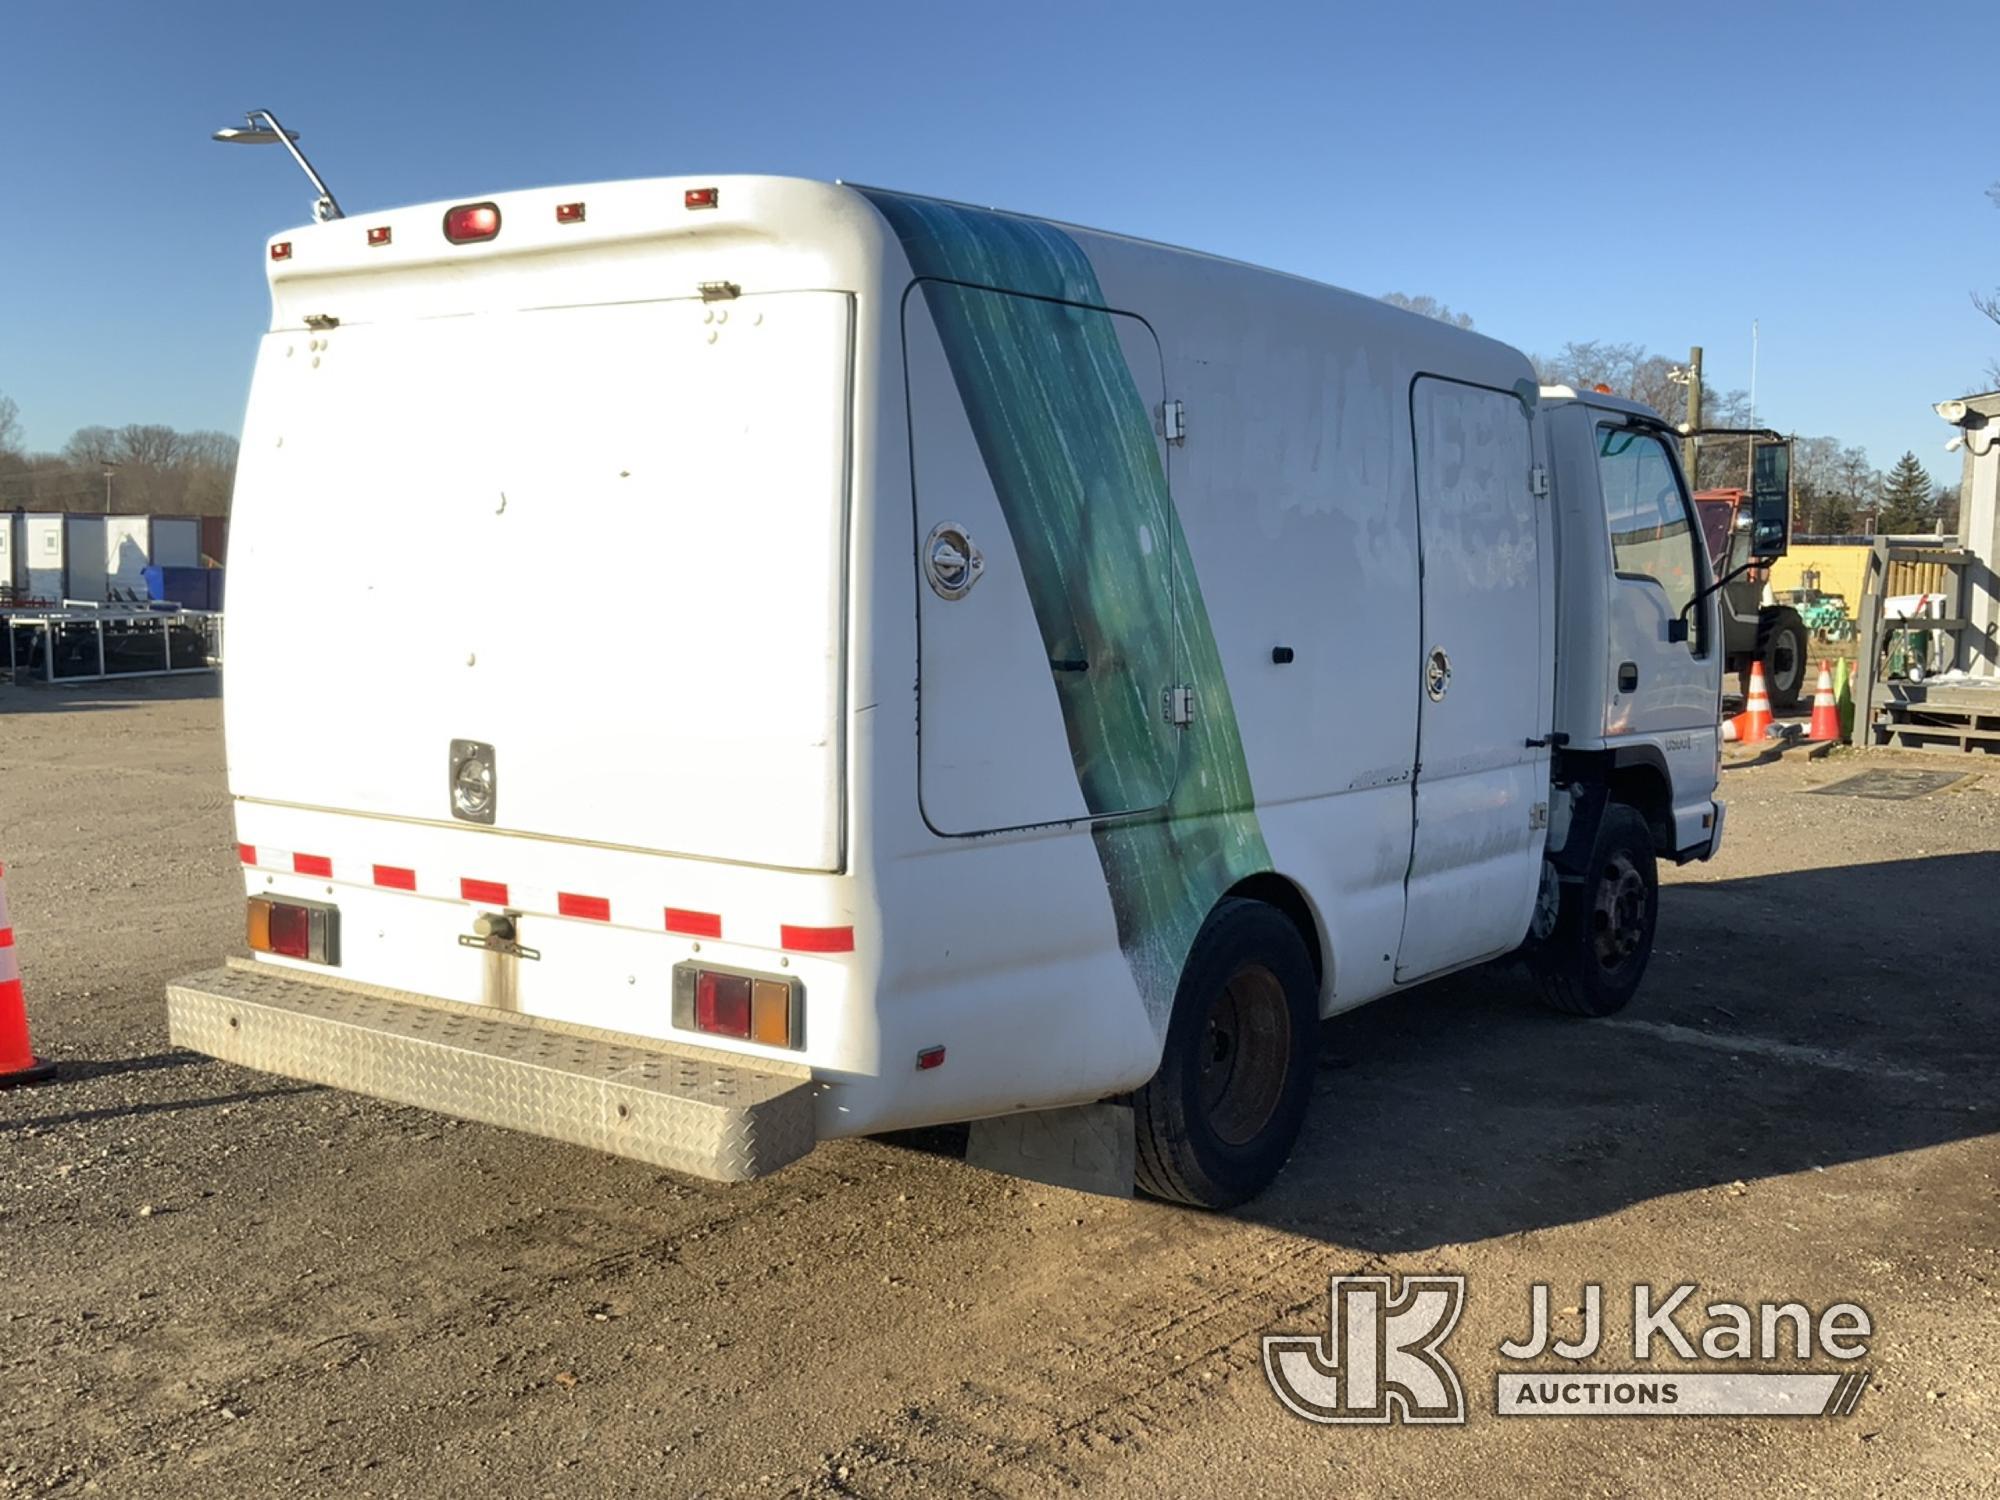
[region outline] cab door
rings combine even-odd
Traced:
[[[1593,414],[1598,477],[1605,509],[1612,572],[1607,609],[1609,645],[1604,692],[1606,738],[1701,730],[1704,744],[1687,748],[1697,769],[1705,752],[1711,775],[1717,687],[1711,661],[1712,610],[1691,604],[1708,577],[1702,562],[1707,549],[1669,447],[1660,434],[1602,411]]]
[[[1535,438],[1528,411],[1516,394],[1425,376],[1414,383],[1411,404],[1420,545],[1422,653],[1411,669],[1419,707],[1413,838],[1396,980],[1405,982],[1512,949],[1525,935],[1540,874],[1548,782],[1546,739],[1552,704],[1553,577],[1548,512],[1534,494]]]

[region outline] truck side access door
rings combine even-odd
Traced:
[[[1546,820],[1548,733],[1553,695],[1553,572],[1549,512],[1534,494],[1535,443],[1530,413],[1516,394],[1425,376],[1414,383],[1411,399],[1422,577],[1420,654],[1413,666],[1419,709],[1414,832],[1396,980],[1405,982],[1512,949],[1525,935],[1539,879]]]

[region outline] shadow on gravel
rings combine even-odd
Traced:
[[[159,1099],[0,1121],[0,1137],[30,1129],[49,1129],[113,1119],[128,1119],[163,1113],[175,1113],[240,1104],[257,1100],[322,1091],[320,1085],[291,1084],[190,1098]],[[48,1089],[58,1088],[64,1081],[74,1081],[66,1063]]]
[[[16,684],[0,683],[0,716],[60,713],[98,712],[128,709],[166,701],[213,699],[221,697],[221,673],[211,672],[185,676],[78,682],[74,685],[29,682]],[[4,673],[4,649],[0,649],[0,673]]]
[[[124,1058],[62,1060],[60,1076],[63,1081],[74,1083],[94,1078],[159,1071],[194,1066],[220,1066],[216,1059],[192,1051],[178,1049],[170,1051]]]
[[[1335,1018],[1324,1026],[1316,1102],[1301,1146],[1277,1184],[1239,1216],[1351,1246],[1402,1252],[1591,1219],[1649,1199],[1922,1148],[2000,1131],[2000,1019],[1989,946],[2000,854],[1981,852],[1664,888],[1658,948],[1636,1001],[1607,1022],[1573,1018],[1543,1009],[1530,978],[1511,965],[1470,972]]]
[[[1273,1187],[1234,1216],[1351,1247],[1392,1253],[1497,1237],[1595,1218],[1646,1200],[2000,1132],[2000,1004],[1984,950],[2000,885],[2000,854],[1984,852],[1664,888],[1659,943],[1639,996],[1621,1016],[1593,1022],[1548,1011],[1524,971],[1504,964],[1464,973],[1334,1018],[1323,1025],[1314,1105],[1299,1149]],[[966,1126],[885,1134],[880,1142],[934,1156],[964,1156]]]

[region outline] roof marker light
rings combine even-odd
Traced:
[[[712,186],[687,189],[684,194],[684,204],[687,209],[712,209],[719,206],[719,188]]]
[[[375,226],[367,229],[367,242],[370,247],[387,245],[391,243],[392,231],[389,226]]]
[[[443,220],[444,234],[448,241],[458,244],[488,241],[497,237],[501,226],[501,214],[496,204],[488,202],[455,206],[447,210]]]
[[[582,202],[557,204],[555,211],[555,220],[560,224],[582,223],[586,219],[586,205]]]
[[[269,248],[270,259],[274,261],[282,261],[290,259],[292,254],[292,246],[290,241],[272,242]]]

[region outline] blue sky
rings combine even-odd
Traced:
[[[1936,477],[1957,474],[1929,402],[1977,388],[2000,333],[1969,306],[1967,291],[2000,284],[2000,215],[1983,191],[2000,173],[1994,98],[2000,60],[1966,8],[1849,4],[1203,4],[565,4],[209,5],[13,0],[0,108],[0,390],[18,401],[31,447],[57,447],[77,425],[145,421],[236,431],[264,317],[263,238],[308,217],[309,188],[280,153],[213,146],[206,136],[251,106],[271,106],[295,128],[349,211],[522,187],[656,174],[762,171],[857,180],[987,202],[1216,251],[1370,292],[1430,293],[1474,315],[1480,329],[1534,353],[1576,338],[1633,341],[1676,355],[1701,342],[1714,384],[1748,386],[1751,319],[1760,319],[1759,411],[1773,425],[1865,444],[1878,467],[1913,447]]]

